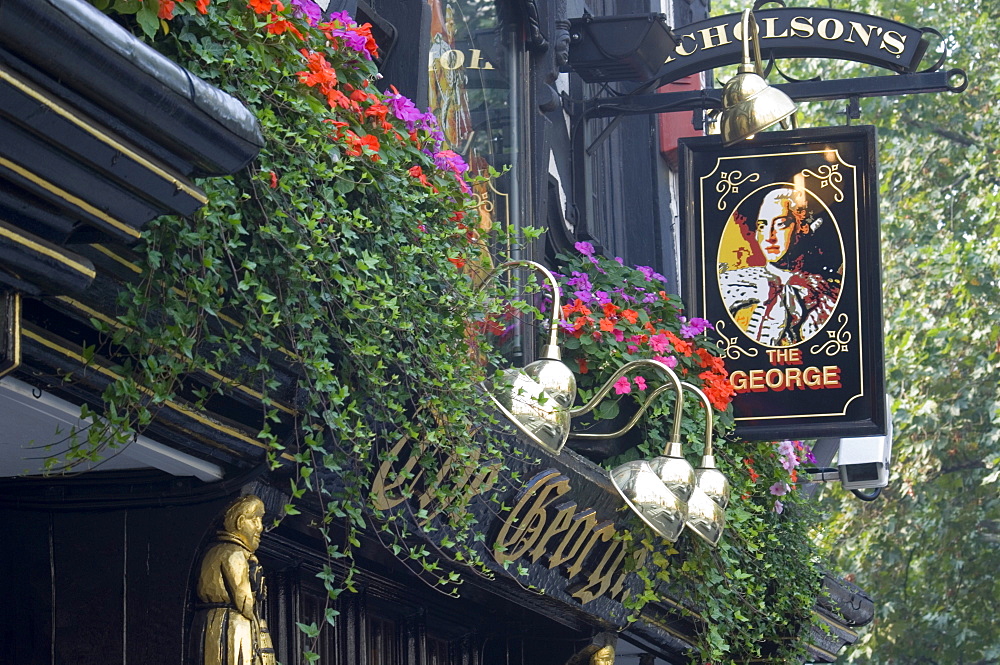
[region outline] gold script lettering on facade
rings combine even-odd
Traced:
[[[386,454],[373,479],[371,494],[372,506],[377,510],[388,510],[396,507],[408,500],[412,500],[420,511],[426,511],[425,524],[446,509],[461,495],[468,497],[486,492],[496,483],[500,469],[500,462],[481,463],[481,451],[474,447],[468,459],[453,453],[445,456],[438,455],[438,471],[433,479],[428,482],[419,460],[429,452],[430,446],[425,442],[414,443],[408,436],[400,438]],[[441,499],[436,496],[436,490],[450,482],[454,491],[448,493],[451,498]]]
[[[262,611],[266,596],[263,571],[255,555],[263,530],[264,504],[257,496],[247,495],[235,500],[224,512],[221,529],[202,555],[199,569],[190,644],[192,661],[197,665],[275,665],[276,661],[273,646]]]
[[[598,519],[596,511],[590,507],[577,511],[577,503],[570,501],[558,503],[558,499],[570,491],[569,480],[554,469],[549,469],[536,475],[525,485],[494,540],[494,559],[503,565],[526,557],[534,564],[547,555],[549,569],[560,567],[570,582],[582,574],[587,575],[568,589],[568,593],[582,603],[588,603],[604,595],[623,601],[630,593],[625,583],[630,571],[624,569],[628,551],[626,543],[615,539],[614,522]],[[647,553],[640,549],[633,558],[634,567],[643,566]]]

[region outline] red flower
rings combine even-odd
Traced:
[[[159,4],[157,17],[163,20],[168,20],[173,18],[176,3],[175,0],[159,0]]]
[[[272,189],[276,189],[278,186],[278,178],[275,172],[271,171],[270,174],[270,185]]]
[[[365,37],[366,39],[365,49],[372,58],[377,58],[378,54],[377,45],[375,40],[371,33],[371,29],[372,27],[370,23],[365,23],[351,29],[356,33]]]
[[[584,316],[588,316],[591,314],[591,310],[585,306],[581,299],[576,299],[573,304],[563,305],[563,318],[568,319],[570,314],[575,313],[579,313]]]
[[[462,256],[457,258],[448,258],[448,261],[452,262],[456,267],[456,269],[460,270],[465,267],[466,261]]]
[[[271,13],[271,20],[267,26],[268,33],[278,35],[288,32],[295,35],[300,40],[304,40],[303,36],[294,26],[291,22],[285,19],[278,19],[276,14]]]
[[[196,0],[196,8],[199,13],[203,14],[207,14],[209,4],[210,0]]]
[[[689,342],[684,341],[677,337],[672,332],[665,330],[660,331],[666,336],[675,350],[688,358],[692,355],[693,345]]]
[[[587,374],[589,370],[587,364],[586,358],[582,357],[578,357],[577,360],[580,374]]]
[[[376,153],[378,153],[381,147],[377,136],[370,134],[361,138],[361,142],[364,147]],[[372,155],[373,161],[378,161],[379,155]]]
[[[638,319],[638,313],[633,310],[629,309],[625,309],[621,314],[622,318],[623,318],[631,324],[636,324]]]
[[[599,322],[599,326],[601,331],[610,332],[614,330],[615,326],[615,322],[608,318],[601,318]]]
[[[300,51],[305,57],[308,70],[297,72],[300,82],[311,87],[319,87],[322,94],[329,96],[338,84],[336,70],[332,67],[321,53],[301,49]]]
[[[275,3],[274,0],[248,0],[248,5],[255,13],[260,14],[269,13],[272,7]],[[284,8],[279,1],[279,12]]]

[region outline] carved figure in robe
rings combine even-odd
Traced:
[[[192,660],[196,665],[274,665],[276,661],[270,637],[261,611],[266,595],[262,569],[255,555],[263,530],[264,504],[257,496],[247,495],[235,500],[226,510],[223,517],[223,529],[217,533],[214,541],[204,552],[200,564],[196,590],[197,600],[191,636]]]

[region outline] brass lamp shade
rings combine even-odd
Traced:
[[[686,526],[693,532],[712,546],[716,546],[723,535],[725,524],[725,511],[702,490],[696,486],[689,500],[687,506]]]
[[[743,61],[737,74],[723,88],[723,107],[720,118],[720,129],[723,145],[728,146],[793,117],[798,106],[783,92],[769,86],[763,76],[756,23],[750,10],[745,10],[742,19]],[[751,59],[751,45],[755,57]]]
[[[720,131],[724,145],[728,146],[758,133],[792,116],[797,110],[796,104],[784,93],[768,85],[764,79],[755,73],[739,73],[725,85],[723,93],[723,109],[720,120]]]
[[[684,456],[679,442],[675,441],[668,445],[667,454],[656,457],[648,463],[651,468],[665,486],[675,494],[683,501],[687,502],[691,496],[695,486],[695,470]]]
[[[493,397],[506,416],[535,443],[556,454],[560,452],[568,437],[571,424],[569,409],[552,397],[541,384],[530,377],[524,370],[517,368],[510,368],[503,371],[501,379],[498,383],[500,389]]]
[[[569,409],[576,399],[577,389],[575,374],[561,360],[559,347],[545,346],[542,351],[542,358],[526,365],[523,370],[526,375],[541,386],[547,395],[565,409]]]
[[[688,511],[686,502],[681,500],[676,494],[667,488],[645,460],[637,460],[622,464],[611,471],[610,476],[612,483],[631,510],[637,514],[654,532],[671,542],[675,542],[679,537],[684,527]]]
[[[695,470],[696,485],[724,510],[728,505],[730,497],[730,484],[726,477],[715,465],[714,455],[704,455],[700,467]]]

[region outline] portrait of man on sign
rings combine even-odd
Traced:
[[[725,226],[719,247],[718,278],[721,297],[732,320],[744,334],[758,344],[770,347],[793,346],[809,339],[823,328],[836,307],[840,295],[843,269],[843,249],[836,221],[820,200],[803,187],[787,183],[774,183],[758,189],[740,202]]]

